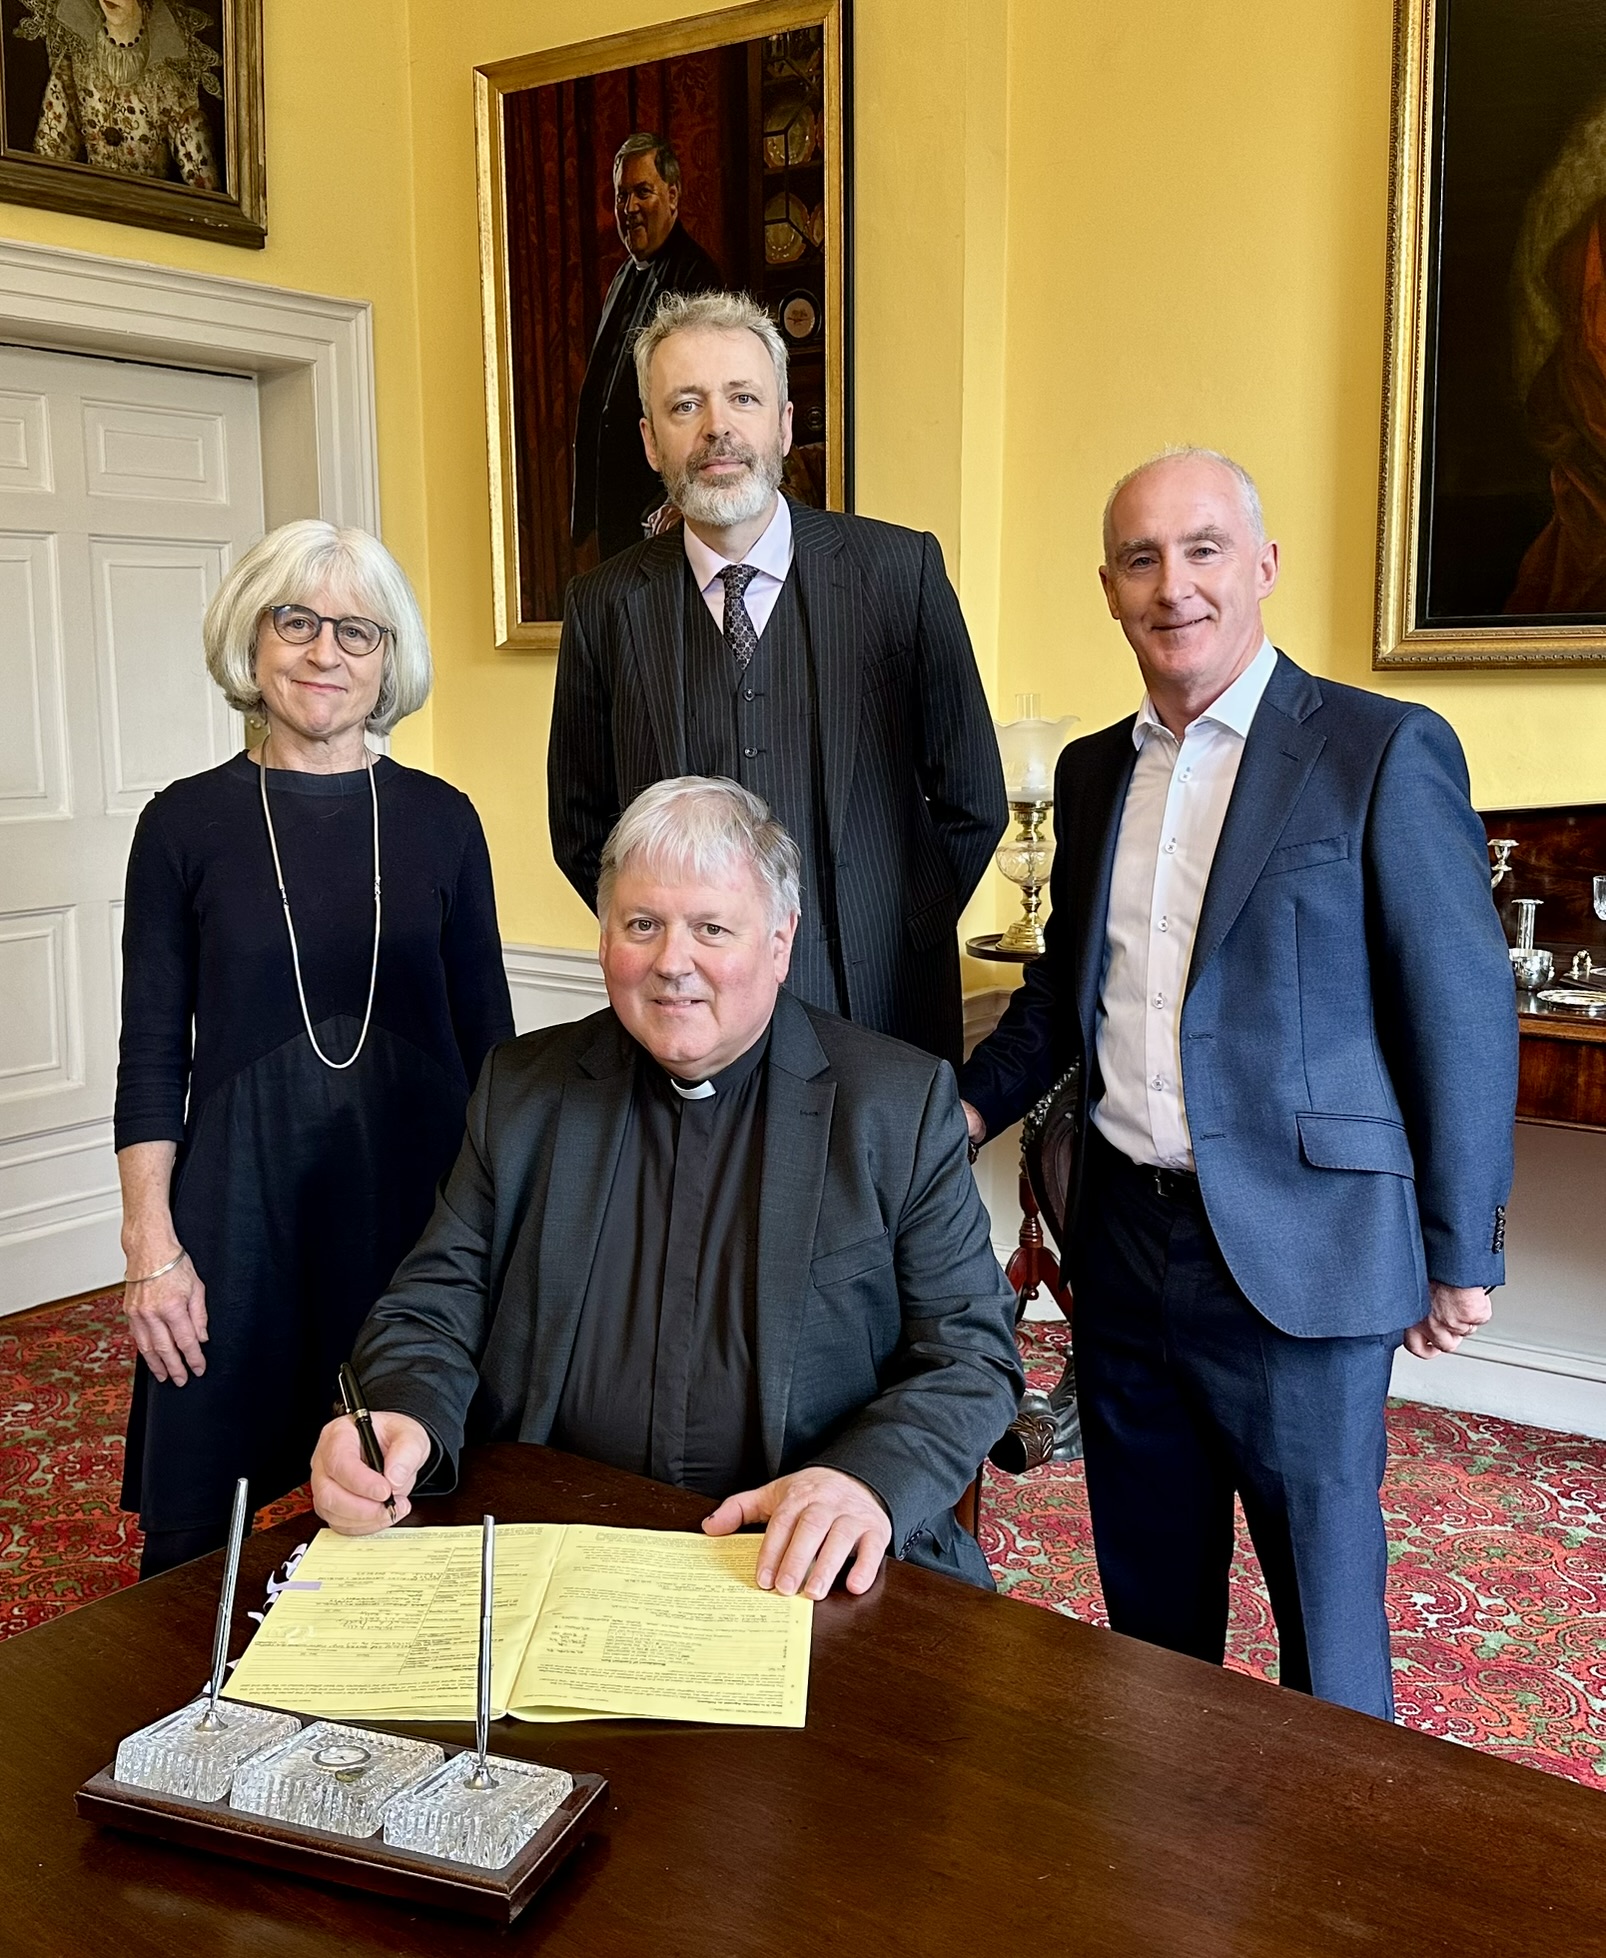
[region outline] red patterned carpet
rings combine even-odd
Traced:
[[[0,1321],[0,1638],[11,1635],[135,1581],[141,1540],[134,1518],[118,1510],[133,1349],[123,1316],[120,1291]],[[310,1506],[302,1493],[261,1512],[258,1523],[280,1520]]]
[[[1389,1598],[1400,1717],[1406,1724],[1596,1786],[1606,1784],[1606,1443],[1398,1403],[1390,1408],[1391,1464],[1384,1494],[1392,1548]],[[132,1581],[137,1567],[139,1532],[116,1507],[131,1357],[117,1293],[0,1322],[0,1637],[19,1632]],[[1070,1464],[1017,1480],[988,1471],[982,1541],[1003,1592],[1096,1623],[1104,1622],[1080,1468]],[[1252,1556],[1242,1547],[1234,1575],[1230,1665],[1275,1678],[1275,1638]],[[1033,1326],[1026,1357],[1035,1384],[1050,1387],[1058,1376],[1061,1328]],[[306,1507],[300,1493],[259,1518],[276,1521]]]
[[[1407,1403],[1390,1404],[1390,1463],[1383,1494],[1391,1549],[1388,1596],[1398,1717],[1401,1723],[1597,1787],[1606,1786],[1606,1442]],[[981,1539],[1001,1592],[1098,1624],[1107,1623],[1094,1560],[1081,1466],[1068,1463],[1017,1480],[989,1469]],[[1229,1666],[1276,1679],[1276,1642],[1267,1601],[1240,1516],[1239,1549],[1233,1576]],[[1063,1326],[1033,1324],[1025,1357],[1032,1384],[1050,1389],[1062,1368]]]

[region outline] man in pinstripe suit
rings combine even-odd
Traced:
[[[730,777],[762,796],[798,843],[803,859],[805,925],[793,949],[790,989],[804,1000],[959,1063],[962,1028],[956,921],[987,866],[1008,816],[996,743],[962,615],[935,539],[900,527],[796,504],[776,492],[792,433],[785,344],[765,312],[744,296],[667,295],[635,345],[645,451],[684,518],[683,527],[623,551],[571,585],[560,647],[548,763],[550,825],[556,860],[593,908],[602,846],[621,810],[655,780],[687,774]]]

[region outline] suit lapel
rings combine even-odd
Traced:
[[[814,669],[828,838],[835,854],[846,836],[860,718],[863,629],[863,597],[857,569],[843,549],[841,533],[828,514],[791,501],[794,542],[794,564]]]
[[[788,993],[779,994],[772,1029],[766,1089],[763,1154],[758,1221],[756,1321],[760,1424],[768,1474],[777,1475],[782,1458],[797,1346],[809,1290],[811,1265],[827,1166],[835,1083],[820,1078],[828,1063],[805,1011]]]
[[[1071,941],[1076,950],[1076,996],[1085,1052],[1091,1057],[1106,936],[1106,924],[1115,854],[1127,791],[1136,759],[1131,716],[1109,731],[1105,747],[1084,775],[1063,836],[1056,835],[1058,849],[1074,841],[1070,893]]]
[[[553,1158],[539,1247],[537,1333],[531,1360],[530,1398],[535,1410],[532,1429],[543,1436],[550,1428],[564,1384],[630,1108],[634,1079],[634,1047],[611,1016],[579,1063],[580,1075],[565,1082],[555,1130]]]
[[[626,598],[630,629],[627,659],[645,701],[657,748],[660,778],[686,773],[686,748],[684,722],[684,549],[678,528],[652,541],[642,554],[637,581]],[[621,794],[627,800],[647,782],[620,785]]]
[[[628,282],[626,277],[631,263],[628,257],[615,274],[610,284],[599,319],[597,330],[593,338],[593,345],[603,342],[611,324],[615,310],[622,302],[622,295]]]
[[[1281,654],[1249,731],[1203,900],[1187,983],[1189,992],[1235,922],[1284,828],[1326,739],[1307,719],[1322,704],[1319,690],[1311,677]]]

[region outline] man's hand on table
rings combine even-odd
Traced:
[[[315,1510],[337,1533],[360,1536],[380,1531],[410,1512],[409,1491],[434,1449],[429,1433],[419,1421],[400,1413],[375,1410],[371,1419],[386,1464],[383,1476],[367,1466],[363,1460],[355,1422],[345,1415],[330,1421],[322,1431],[312,1460],[311,1485]],[[387,1495],[395,1498],[395,1517],[384,1507]]]
[[[1429,1359],[1441,1351],[1455,1352],[1464,1339],[1492,1317],[1492,1304],[1487,1291],[1480,1287],[1454,1287],[1434,1281],[1430,1283],[1430,1314],[1405,1332],[1404,1341],[1407,1350],[1418,1358]]]
[[[809,1467],[726,1499],[702,1524],[705,1533],[724,1536],[756,1522],[767,1523],[757,1565],[757,1584],[785,1595],[802,1594],[816,1600],[824,1598],[850,1555],[854,1563],[845,1581],[848,1592],[861,1595],[874,1583],[892,1536],[889,1515],[868,1487],[845,1473],[826,1467]]]

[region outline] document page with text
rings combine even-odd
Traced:
[[[479,1632],[481,1533],[479,1529],[421,1527],[358,1538],[320,1530],[229,1678],[225,1696],[330,1718],[473,1719]],[[515,1524],[497,1526],[492,1692],[494,1717],[504,1715],[565,1530],[561,1525]]]
[[[511,1524],[497,1526],[492,1715],[551,1722],[617,1716],[800,1728],[805,1717],[813,1603],[758,1590],[754,1573],[761,1539],[587,1526]],[[331,1719],[472,1720],[478,1641],[481,1533],[478,1529],[417,1527],[356,1539],[321,1530],[276,1600],[223,1690],[228,1697]]]
[[[800,1727],[805,1723],[812,1603],[759,1590],[754,1575],[761,1539],[753,1534],[721,1538],[571,1525],[557,1559],[515,1688],[511,1709],[517,1719],[565,1718],[576,1708],[685,1720]]]

